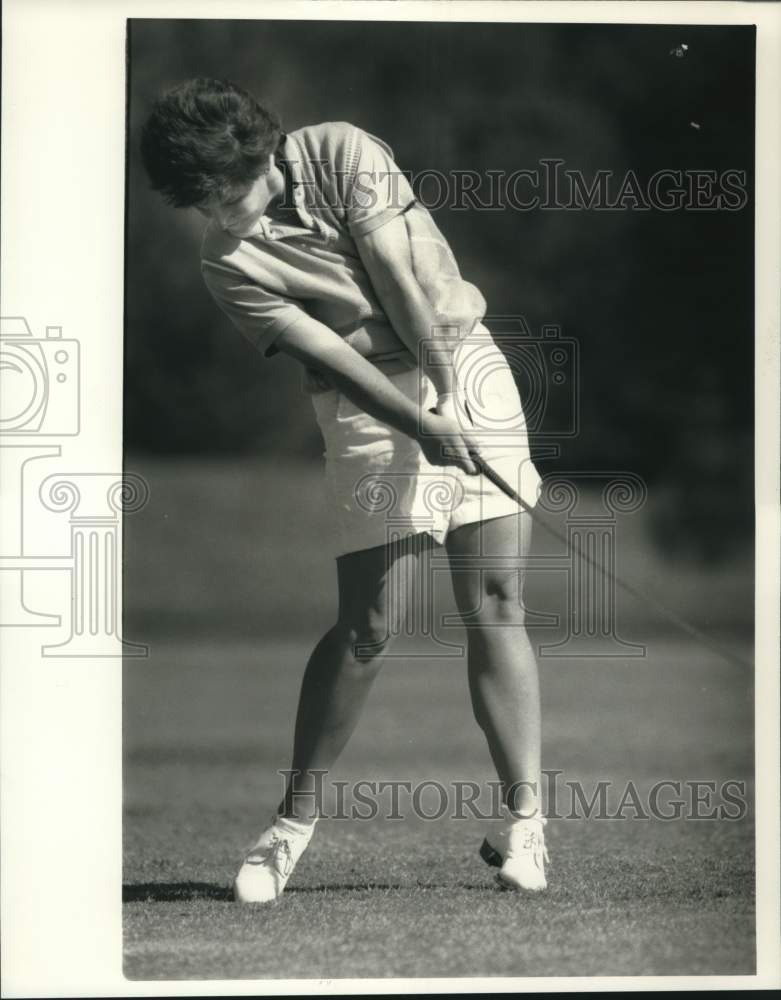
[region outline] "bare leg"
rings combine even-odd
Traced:
[[[411,570],[409,562],[416,559],[422,546],[430,543],[428,536],[418,535],[402,542],[349,554],[337,559],[339,606],[337,622],[319,641],[307,664],[300,694],[296,723],[292,767],[293,775],[279,809],[281,815],[308,820],[320,803],[321,782],[313,772],[330,770],[353,732],[392,636],[400,631],[406,608],[405,583]]]
[[[531,816],[540,806],[540,703],[537,665],[524,623],[524,610],[521,602],[523,581],[522,559],[528,552],[531,530],[531,517],[526,513],[465,525],[451,532],[446,543],[449,556],[470,557],[470,566],[453,570],[453,585],[458,607],[467,630],[469,683],[475,717],[485,734],[491,756],[504,789],[505,802],[516,812]],[[481,566],[481,556],[521,556],[500,567]]]

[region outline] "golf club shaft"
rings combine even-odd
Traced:
[[[604,574],[621,589],[635,599],[653,607],[659,615],[728,662],[753,669],[753,665],[720,645],[687,621],[661,603],[657,598],[622,580],[603,565],[591,557],[564,535],[553,527],[531,506],[524,501],[517,491],[494,470],[485,461],[477,452],[470,451],[470,457],[482,474],[513,500],[539,524],[552,535],[567,546],[571,546],[581,559]]]

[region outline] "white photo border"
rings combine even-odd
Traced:
[[[781,984],[779,969],[779,476],[779,313],[781,158],[780,121],[781,7],[764,3],[618,2],[601,3],[461,2],[256,2],[241,0],[6,0],[4,7],[2,125],[2,315],[24,315],[35,332],[53,325],[78,336],[84,349],[82,433],[67,445],[74,462],[107,476],[122,470],[123,301],[126,65],[126,19],[135,18],[415,20],[723,24],[757,25],[756,286],[756,643],[757,975],[749,976],[331,980],[128,981],[122,975],[121,856],[121,660],[96,657],[46,659],[28,628],[0,631],[2,764],[2,959],[4,996],[150,996],[517,991],[767,988]]]

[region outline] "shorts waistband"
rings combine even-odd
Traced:
[[[370,356],[366,358],[380,371],[389,376],[414,370],[418,367],[417,360],[409,350],[405,349]],[[332,391],[334,387],[330,385],[323,374],[307,369],[303,383],[304,391],[311,395]],[[469,336],[478,336],[491,337],[490,332],[483,323],[477,323]]]
[[[384,374],[389,376],[417,369],[417,361],[409,351],[369,356],[365,359]],[[311,395],[332,391],[334,388],[323,374],[306,368],[303,385],[304,391]]]

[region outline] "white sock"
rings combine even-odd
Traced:
[[[277,816],[274,822],[274,825],[294,835],[305,836],[311,836],[318,817],[316,816],[310,820],[295,819],[281,816]]]
[[[503,812],[504,822],[508,828],[518,823],[530,820],[535,820],[545,825],[545,821],[539,808],[537,808],[532,814],[514,812],[510,810],[508,806],[504,803]]]

